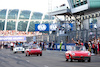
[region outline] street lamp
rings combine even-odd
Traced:
[[[96,31],[95,34],[96,32],[95,36],[97,40],[97,25],[95,23],[94,27]]]

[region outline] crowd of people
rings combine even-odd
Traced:
[[[39,42],[33,42],[33,45],[38,45],[42,50],[46,50],[48,48],[49,49],[53,49],[54,51],[55,47],[55,42],[53,41],[51,41],[48,43],[44,41],[45,42],[41,41]],[[48,44],[48,45],[47,46],[47,44]]]
[[[23,46],[24,48],[25,44],[29,44],[26,46],[33,45],[33,46],[38,45],[42,50],[46,50],[48,48],[49,49],[53,49],[54,50],[55,49],[55,45],[54,41],[47,43],[42,41],[38,42],[33,41],[35,42],[24,42],[18,41],[14,42],[0,42],[0,50],[2,47],[8,49],[6,48],[10,48],[12,51],[14,47]],[[48,44],[48,45],[47,46],[47,44]]]
[[[80,40],[74,41],[72,37],[72,41],[75,43],[76,47],[78,45],[84,46],[83,45],[87,48],[85,49],[89,51],[92,53],[96,54],[100,54],[100,38],[97,39],[93,38],[92,40],[88,41],[87,41],[84,43],[81,41]]]
[[[40,35],[42,35],[42,33],[38,32],[39,31],[35,32],[27,32],[27,33],[24,31],[17,31],[17,32],[14,30],[10,30],[4,31],[0,30],[0,35],[3,36],[12,36],[16,35],[21,36],[33,36],[37,34]]]
[[[96,39],[95,38],[89,41],[84,42],[84,43],[80,40],[74,41],[73,37],[72,40],[75,44],[75,46],[85,46],[86,48],[86,50],[90,51],[92,53],[96,54],[100,54],[100,38]],[[39,42],[34,42],[28,43],[27,41],[27,44],[32,45],[38,45],[42,50],[51,49],[55,50],[56,49],[55,42],[54,41],[50,41],[49,43],[41,41]],[[7,48],[11,48],[12,51],[13,49],[13,47],[18,46],[24,46],[23,43],[23,42],[18,41],[20,42],[17,41],[15,42],[0,42],[0,48],[2,48],[2,46],[7,49]],[[58,49],[62,50],[61,49],[63,42],[62,40],[60,43],[60,48]],[[48,44],[48,45],[47,46],[47,44]]]
[[[23,42],[17,41],[15,42],[0,42],[0,49],[4,48],[9,49],[7,48],[11,48],[12,51],[13,49],[13,47],[19,46],[23,46]]]

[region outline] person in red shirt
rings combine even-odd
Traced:
[[[82,47],[84,44],[82,40],[81,45]]]

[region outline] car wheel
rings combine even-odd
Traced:
[[[26,56],[30,56],[30,55],[27,51]]]
[[[72,62],[73,61],[70,55],[69,57],[69,61]]]
[[[85,62],[85,60],[82,60],[82,62]]]
[[[27,55],[30,56],[30,54]]]
[[[89,58],[88,62],[91,62],[91,58]]]
[[[39,55],[42,56],[42,54]]]
[[[24,51],[21,52],[24,53]]]
[[[28,56],[27,52],[26,55],[27,56]]]
[[[65,60],[68,61],[68,59]]]
[[[15,51],[14,54],[16,53]]]
[[[38,54],[37,55],[38,57]]]

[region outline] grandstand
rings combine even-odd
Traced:
[[[33,34],[35,30],[35,24],[40,23],[41,23],[41,20],[42,22],[43,23],[52,23],[54,21],[54,17],[50,18],[49,19],[49,15],[45,14],[43,20],[42,19],[43,15],[43,13],[39,12],[34,12],[29,10],[25,10],[13,9],[0,9],[0,31],[1,29],[0,33],[1,37],[3,34],[3,36],[6,35],[25,35],[31,33],[33,36],[32,32]]]

